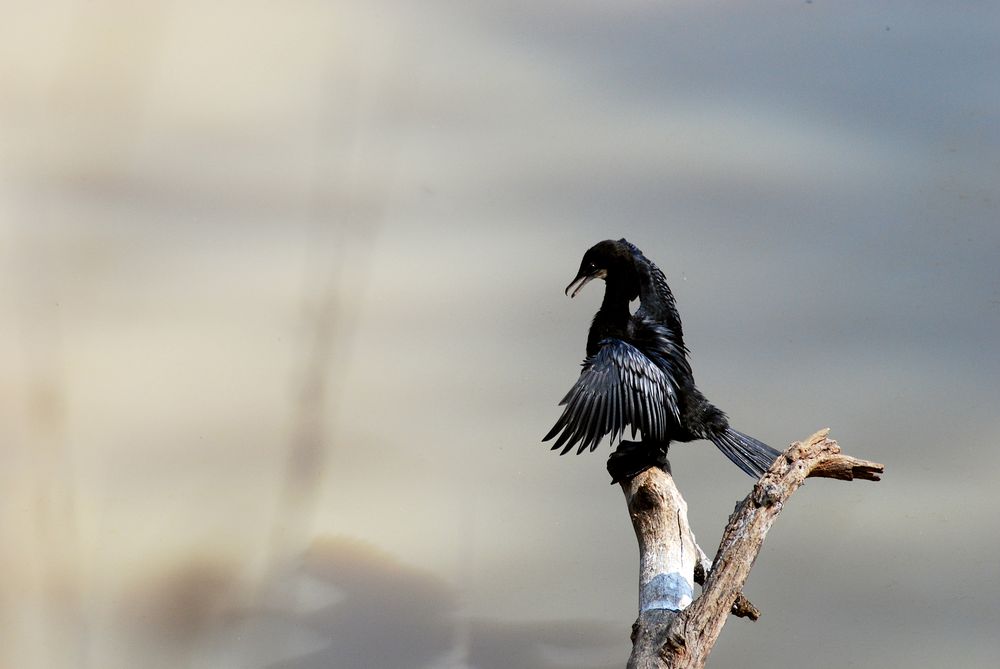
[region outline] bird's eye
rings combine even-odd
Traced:
[[[594,270],[598,269],[597,268],[596,264],[592,261],[588,263],[588,269],[593,271]]]

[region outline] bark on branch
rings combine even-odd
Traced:
[[[621,483],[640,548],[640,581],[639,616],[632,629],[633,651],[628,663],[629,669],[702,668],[730,613],[756,620],[760,613],[740,592],[769,529],[786,500],[809,477],[879,480],[883,465],[842,455],[836,442],[827,438],[828,430],[821,430],[805,441],[792,444],[736,508],[726,528],[715,560],[710,563],[696,542],[687,520],[687,507],[667,468],[653,467]],[[694,582],[703,583],[701,595],[694,599]]]

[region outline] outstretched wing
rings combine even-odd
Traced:
[[[636,266],[640,279],[640,307],[636,314],[639,318],[647,318],[657,323],[665,325],[670,329],[671,337],[683,346],[683,330],[675,299],[663,273],[658,266],[646,257],[639,248],[624,238],[619,241],[631,250],[636,262]]]
[[[565,406],[564,411],[543,441],[547,441],[559,435],[551,450],[562,449],[560,454],[565,454],[578,445],[577,452],[581,453],[586,449],[594,450],[603,437],[610,434],[612,440],[621,435],[627,426],[631,426],[633,437],[638,430],[645,439],[664,440],[669,424],[675,421],[678,414],[676,388],[673,379],[637,348],[619,339],[606,339],[602,343],[600,350],[584,362],[580,377],[560,404]]]

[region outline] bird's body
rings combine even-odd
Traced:
[[[725,455],[750,476],[759,477],[780,453],[760,442],[731,428],[725,414],[709,402],[695,385],[675,301],[662,272],[633,245],[623,240],[600,242],[585,254],[578,276],[570,286],[580,283],[573,294],[594,277],[606,280],[605,297],[588,333],[587,354],[580,377],[561,403],[567,407],[544,440],[558,437],[553,448],[565,453],[577,446],[577,453],[594,449],[607,434],[614,440],[631,427],[632,436],[641,431],[644,441],[631,449],[645,454],[647,463],[661,462],[671,441],[711,440]],[[633,315],[629,308],[630,300],[638,298],[641,304]]]

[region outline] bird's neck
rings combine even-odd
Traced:
[[[630,296],[625,285],[613,280],[607,282],[603,301],[601,307],[595,316],[588,335],[587,354],[592,356],[600,348],[600,342],[609,337],[621,338],[626,335],[629,323],[632,315],[629,309]]]
[[[622,327],[626,327],[631,315],[629,307],[631,297],[624,284],[617,281],[609,281],[607,285],[599,314],[610,323],[618,324]]]

